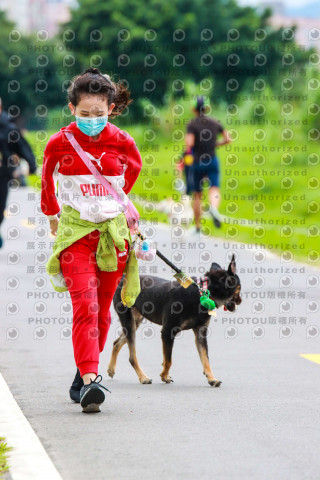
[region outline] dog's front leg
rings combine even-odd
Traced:
[[[135,370],[138,376],[140,383],[145,384],[150,384],[152,383],[152,379],[147,376],[142,369],[138,361],[136,353],[136,332],[135,328],[131,328],[133,329],[129,331],[127,335],[127,340],[129,351],[129,361]]]
[[[127,342],[125,333],[123,331],[120,336],[113,342],[113,348],[111,358],[108,367],[108,374],[111,378],[114,376],[116,367],[117,359],[119,353],[121,349],[125,344]]]
[[[161,333],[163,349],[163,369],[160,375],[163,382],[168,383],[173,382],[173,379],[169,376],[169,371],[172,364],[172,351],[174,340],[175,335],[177,334],[176,327],[172,329],[167,327],[163,327]]]
[[[204,375],[206,375],[208,382],[211,386],[219,387],[222,382],[214,377],[213,373],[210,366],[208,354],[207,333],[207,329],[210,319],[207,323],[202,326],[197,327],[193,329],[195,336],[195,341],[202,365],[203,365],[203,371]]]

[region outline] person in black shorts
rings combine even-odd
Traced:
[[[215,147],[231,143],[227,132],[217,120],[206,115],[209,108],[205,103],[203,96],[197,96],[196,104],[193,108],[196,117],[189,121],[185,140],[187,150],[193,157],[193,162],[189,165],[185,164],[184,171],[186,179],[186,193],[190,196],[194,191],[193,207],[195,219],[196,232],[200,232],[201,205],[203,184],[206,177],[210,183],[209,192],[210,212],[213,218],[214,225],[220,229],[222,218],[218,210],[220,202],[220,178],[219,163],[215,151]],[[218,143],[216,140],[219,134],[223,135],[224,139]]]

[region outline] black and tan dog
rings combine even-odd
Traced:
[[[122,304],[120,295],[124,277],[120,281],[113,299],[114,306],[120,320],[124,332],[114,341],[112,354],[108,369],[109,376],[114,377],[117,357],[123,345],[127,342],[129,349],[129,360],[136,372],[141,383],[146,384],[153,382],[142,370],[137,359],[135,343],[136,331],[144,317],[152,322],[162,326],[161,333],[163,348],[163,369],[160,375],[162,380],[167,383],[173,381],[169,375],[169,370],[172,364],[172,352],[175,336],[183,330],[193,329],[195,336],[195,341],[203,367],[203,372],[206,376],[209,384],[216,387],[220,386],[221,381],[215,378],[210,367],[208,355],[207,332],[211,317],[208,313],[208,309],[204,308],[200,303],[200,292],[196,285],[192,284],[186,289],[175,280],[166,280],[155,276],[145,275],[140,275],[141,291],[134,304],[130,309]],[[200,279],[207,282],[207,288],[217,308],[224,306],[226,310],[233,311],[242,301],[240,295],[241,287],[240,280],[236,273],[234,254],[227,270],[222,269],[218,264],[212,263],[210,270]],[[198,277],[191,277],[196,282]]]

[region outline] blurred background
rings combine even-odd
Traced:
[[[156,209],[157,203],[172,196],[178,201],[183,194],[178,179],[177,165],[181,158],[187,122],[193,117],[192,108],[196,95],[204,95],[210,103],[211,113],[228,130],[232,143],[217,150],[221,172],[221,212],[230,218],[219,230],[214,229],[210,218],[204,214],[203,222],[214,236],[230,240],[262,245],[276,252],[291,251],[295,260],[302,260],[314,265],[320,264],[319,244],[320,124],[320,7],[318,2],[298,1],[269,2],[222,0],[150,0],[147,6],[137,0],[127,0],[95,2],[88,0],[0,0],[0,92],[4,110],[25,134],[41,167],[44,148],[50,136],[73,120],[67,106],[66,92],[72,78],[88,67],[95,67],[128,85],[134,102],[120,117],[111,121],[134,137],[143,159],[143,168],[131,196],[145,221],[169,223],[167,214]],[[26,179],[28,184],[40,190],[40,175],[32,175]]]

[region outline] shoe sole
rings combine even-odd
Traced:
[[[88,390],[83,397],[80,402],[83,409],[83,412],[88,413],[95,412],[99,412],[101,411],[99,407],[103,402],[104,402],[105,398],[104,392],[98,388],[93,388],[89,390]]]
[[[101,404],[97,404],[93,403],[91,404],[90,404],[86,407],[84,407],[82,411],[85,413],[94,413],[101,412],[100,405]]]

